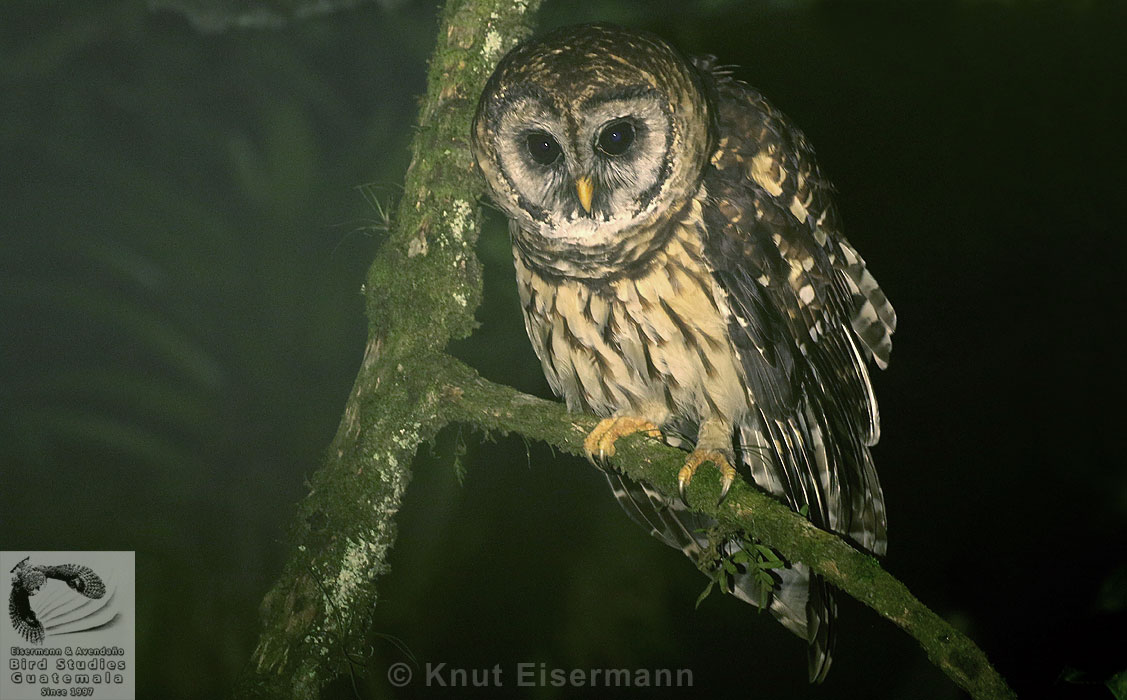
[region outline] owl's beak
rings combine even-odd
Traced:
[[[577,192],[580,202],[586,213],[590,214],[593,195],[593,185],[590,177],[584,176],[576,179],[576,186]]]

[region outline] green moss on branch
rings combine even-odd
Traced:
[[[718,470],[704,470],[691,482],[687,495],[691,507],[749,535],[781,553],[787,560],[804,562],[835,586],[899,626],[918,641],[932,662],[975,699],[1006,699],[1016,697],[979,648],[972,641],[917,600],[902,583],[881,568],[876,559],[850,546],[842,539],[817,527],[782,503],[738,480],[723,503],[717,504],[721,484]],[[457,360],[450,360],[444,375],[443,410],[450,419],[505,433],[513,432],[548,443],[572,455],[583,455],[583,440],[598,421],[592,416],[569,414],[564,406],[523,394],[511,388],[486,381]],[[677,475],[686,454],[665,445],[657,439],[636,435],[623,439],[611,464],[633,479],[651,484],[668,499],[678,498]]]
[[[236,690],[237,698],[317,698],[326,682],[353,670],[368,633],[378,598],[376,580],[388,570],[387,556],[396,539],[395,518],[411,476],[410,466],[419,444],[432,438],[443,423],[438,414],[439,387],[434,380],[445,366],[441,352],[450,340],[468,335],[481,297],[480,267],[474,252],[481,221],[475,204],[483,186],[473,167],[467,138],[475,100],[499,56],[529,32],[537,0],[451,0],[446,5],[432,61],[404,193],[390,238],[371,267],[366,284],[370,340],[336,435],[299,508],[291,533],[292,551],[281,575],[261,606],[263,631]]]

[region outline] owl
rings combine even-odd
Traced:
[[[42,644],[45,634],[44,627],[31,607],[30,596],[35,595],[46,582],[49,577],[63,581],[73,590],[88,598],[99,599],[105,595],[106,589],[102,579],[90,568],[82,565],[68,564],[50,566],[30,565],[27,557],[19,562],[11,571],[13,575],[11,581],[12,587],[9,599],[9,615],[12,626],[24,639],[33,644]]]
[[[873,555],[886,552],[886,508],[869,449],[879,438],[879,416],[867,365],[887,366],[897,316],[859,254],[843,237],[829,184],[803,134],[762,95],[708,59],[689,59],[652,34],[606,25],[568,26],[516,47],[501,60],[481,95],[472,128],[472,150],[494,201],[509,218],[516,274],[526,330],[551,388],[573,409],[603,418],[584,442],[589,457],[598,464],[614,453],[616,439],[640,431],[687,451],[679,476],[681,499],[667,499],[645,484],[606,470],[614,495],[630,516],[659,539],[683,551],[708,573],[719,565],[707,531],[717,523],[688,509],[683,490],[701,467],[719,469],[724,496],[735,479],[745,479]],[[810,680],[822,681],[831,663],[836,605],[827,584],[798,561],[761,573],[742,566],[729,582],[733,594],[750,603],[764,606],[787,628],[808,642]],[[750,548],[747,539],[733,536],[720,547],[725,557]]]

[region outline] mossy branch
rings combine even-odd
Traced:
[[[881,568],[875,558],[856,549],[837,536],[816,527],[805,518],[764,493],[738,480],[722,504],[717,504],[721,486],[718,470],[702,470],[689,486],[686,496],[691,507],[718,520],[722,524],[748,532],[754,539],[775,549],[788,560],[803,562],[841,590],[896,624],[919,642],[932,662],[971,695],[982,700],[1016,697],[976,644],[916,599],[902,583]],[[598,422],[593,416],[570,414],[562,404],[539,399],[480,378],[475,371],[455,360],[449,360],[441,393],[442,411],[449,420],[469,423],[488,430],[521,435],[549,443],[561,451],[582,457],[584,438]],[[611,465],[635,480],[649,483],[668,499],[678,498],[677,475],[686,454],[655,439],[637,435],[622,439]]]
[[[378,600],[376,581],[388,570],[387,555],[396,538],[395,517],[410,479],[410,466],[418,446],[451,421],[542,440],[572,454],[582,454],[582,439],[596,423],[594,417],[568,414],[563,407],[481,379],[474,370],[443,353],[449,341],[469,335],[481,296],[480,268],[474,253],[480,222],[476,201],[485,187],[473,167],[467,138],[476,98],[499,57],[527,33],[539,0],[448,0],[443,16],[402,199],[391,235],[368,273],[366,296],[370,329],[366,352],[335,437],[291,528],[292,551],[281,575],[263,601],[261,636],[236,690],[237,698],[318,698],[325,683],[358,669]],[[975,644],[925,607],[873,560],[752,487],[738,482],[724,503],[718,506],[719,478],[707,469],[693,482],[688,495],[692,506],[772,547],[791,561],[800,561],[916,638],[934,663],[975,698],[1013,698],[1012,693]],[[634,437],[623,440],[613,466],[673,498],[683,454],[654,440]]]
[[[395,518],[411,476],[410,466],[418,446],[442,428],[437,381],[445,365],[443,350],[451,340],[469,335],[481,296],[480,267],[474,252],[480,223],[476,202],[485,187],[474,170],[468,143],[469,127],[476,100],[498,59],[529,32],[539,0],[448,0],[443,13],[403,194],[390,236],[369,271],[366,283],[369,336],[365,354],[336,435],[291,527],[292,552],[282,574],[262,602],[260,639],[235,691],[238,698],[318,698],[325,683],[356,668],[356,659],[362,658],[378,597],[376,579],[388,570],[387,555],[396,538]]]

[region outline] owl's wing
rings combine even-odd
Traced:
[[[86,566],[70,564],[53,566],[43,566],[39,567],[45,576],[65,581],[69,587],[88,598],[97,599],[103,597],[106,591],[103,581],[93,570]]]
[[[614,496],[630,518],[656,538],[670,546],[681,550],[695,562],[700,562],[708,543],[704,531],[716,524],[712,518],[690,511],[681,502],[668,500],[645,483],[635,481],[617,472],[607,471],[606,475]]]
[[[806,504],[815,523],[844,534],[875,554],[885,550],[885,523],[881,493],[867,448],[879,438],[879,415],[865,360],[871,357],[880,367],[887,364],[896,314],[861,259],[839,232],[830,187],[819,171],[805,138],[755,91],[723,75],[714,82],[718,107],[719,143],[705,177],[705,253],[733,313],[730,335],[740,354],[759,415],[744,427],[744,442],[772,459],[760,459],[755,480],[800,508]]]
[[[821,176],[806,139],[756,91],[703,65],[717,108],[718,146],[703,180],[705,254],[733,315],[728,333],[739,353],[756,409],[740,427],[736,451],[758,485],[787,501],[795,510],[806,507],[813,523],[844,535],[871,553],[883,554],[886,548],[886,520],[882,493],[868,449],[879,437],[879,415],[866,364],[867,359],[886,367],[896,315],[863,261],[840,233],[829,183]],[[811,679],[818,680],[828,671],[835,605],[825,584],[798,563],[776,593],[796,603],[771,612],[811,644]]]
[[[38,645],[42,643],[44,638],[44,629],[31,607],[29,593],[24,586],[13,583],[9,599],[9,613],[12,626],[27,642]]]

